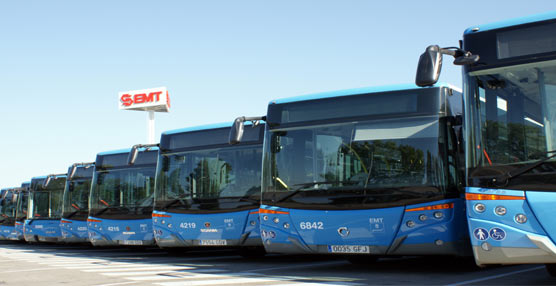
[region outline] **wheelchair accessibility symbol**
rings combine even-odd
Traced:
[[[495,227],[495,228],[490,229],[490,233],[489,231],[490,236],[493,240],[500,241],[504,239],[505,239],[506,234],[504,230],[500,228]]]
[[[483,241],[487,239],[489,237],[489,233],[486,229],[482,228],[477,228],[473,231],[474,237],[478,240]]]

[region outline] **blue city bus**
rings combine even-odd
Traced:
[[[46,176],[32,178],[30,187],[27,217],[24,223],[24,239],[28,242],[61,242],[60,222],[62,211],[62,201],[64,188],[66,180],[66,174],[54,174]]]
[[[24,240],[24,222],[27,216],[30,182],[23,182],[19,190],[19,194],[17,200],[16,213],[15,224],[15,228],[17,240]]]
[[[447,84],[428,88],[419,88],[413,85],[400,85],[339,91],[271,101],[268,107],[263,151],[262,200],[260,209],[261,235],[267,252],[276,253],[344,254],[351,262],[370,262],[381,256],[416,255],[470,255],[465,219],[461,169],[457,132],[461,121],[461,92]],[[229,138],[232,143],[240,141],[242,118],[237,118]]]
[[[89,209],[88,204],[92,178],[94,171],[94,162],[89,163],[75,163],[69,168],[63,197],[62,208],[62,217],[60,221],[62,240],[67,243],[88,243],[89,239],[87,225],[87,221]]]
[[[242,255],[249,256],[264,254],[259,228],[258,215],[260,199],[261,165],[264,124],[252,125],[245,129],[242,144],[232,145],[228,143],[231,123],[209,125],[164,132],[161,137],[159,160],[156,176],[155,203],[153,214],[153,224],[157,243],[161,248],[172,247],[190,248],[199,247],[237,247]]]
[[[88,232],[90,242],[95,246],[127,245],[132,246],[147,246],[155,244],[152,226],[152,216],[154,196],[155,173],[158,155],[158,147],[147,145],[138,146],[149,146],[145,148],[134,147],[130,149],[111,151],[97,154],[89,201]],[[136,157],[132,161],[127,157]]]
[[[15,223],[16,210],[18,193],[18,188],[9,188],[0,196],[0,240],[16,240]]]
[[[556,276],[556,175],[556,11],[543,14],[501,22],[471,27],[464,32],[461,48],[442,48],[430,45],[420,59],[416,80],[417,85],[426,86],[438,80],[443,54],[455,56],[454,64],[463,65],[464,99],[465,105],[466,170],[467,186],[466,191],[468,224],[474,256],[478,265],[499,264],[545,263],[550,274]]]

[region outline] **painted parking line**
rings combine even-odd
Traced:
[[[504,273],[496,275],[493,275],[485,277],[463,281],[451,284],[446,285],[448,286],[456,286],[470,284],[494,279],[509,276],[526,272],[529,272],[542,269],[546,267],[542,266],[538,266],[536,267],[530,268]]]
[[[329,265],[342,264],[346,264],[349,262],[343,261],[327,261],[323,262],[317,262],[302,264],[297,264],[286,266],[280,266],[276,267],[264,268],[249,270],[243,271],[247,273],[252,272],[256,272],[273,270],[284,269],[294,268],[307,267],[318,266]]]

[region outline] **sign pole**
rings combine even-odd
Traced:
[[[147,122],[148,136],[147,140],[148,144],[154,144],[155,142],[155,118],[154,111],[150,110],[149,112],[148,110],[148,117]]]

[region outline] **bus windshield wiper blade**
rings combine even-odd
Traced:
[[[548,154],[553,153],[555,153],[545,158],[541,159],[536,162],[529,164],[517,169],[507,172],[500,176],[498,176],[492,179],[492,183],[496,186],[504,186],[512,179],[530,171],[531,170],[543,164],[547,161],[555,157],[556,157],[556,152],[556,150],[552,150],[552,151],[545,152]]]
[[[76,211],[74,211],[69,214],[65,217],[63,218],[68,219],[75,215],[80,211],[78,210]]]
[[[331,184],[335,183],[350,184],[356,184],[359,182],[331,181],[322,181],[320,182],[309,182],[297,184],[294,184],[294,186],[300,186],[300,187],[292,191],[292,192],[276,201],[277,202],[282,202],[298,194],[302,191],[306,189],[308,187],[312,185]]]
[[[166,209],[175,204],[179,202],[183,205],[185,205],[182,201],[182,200],[183,199],[177,198],[165,204],[162,208],[162,209]]]
[[[110,207],[106,207],[102,209],[101,210],[94,214],[94,216],[97,216],[105,212],[109,209],[110,209]]]

